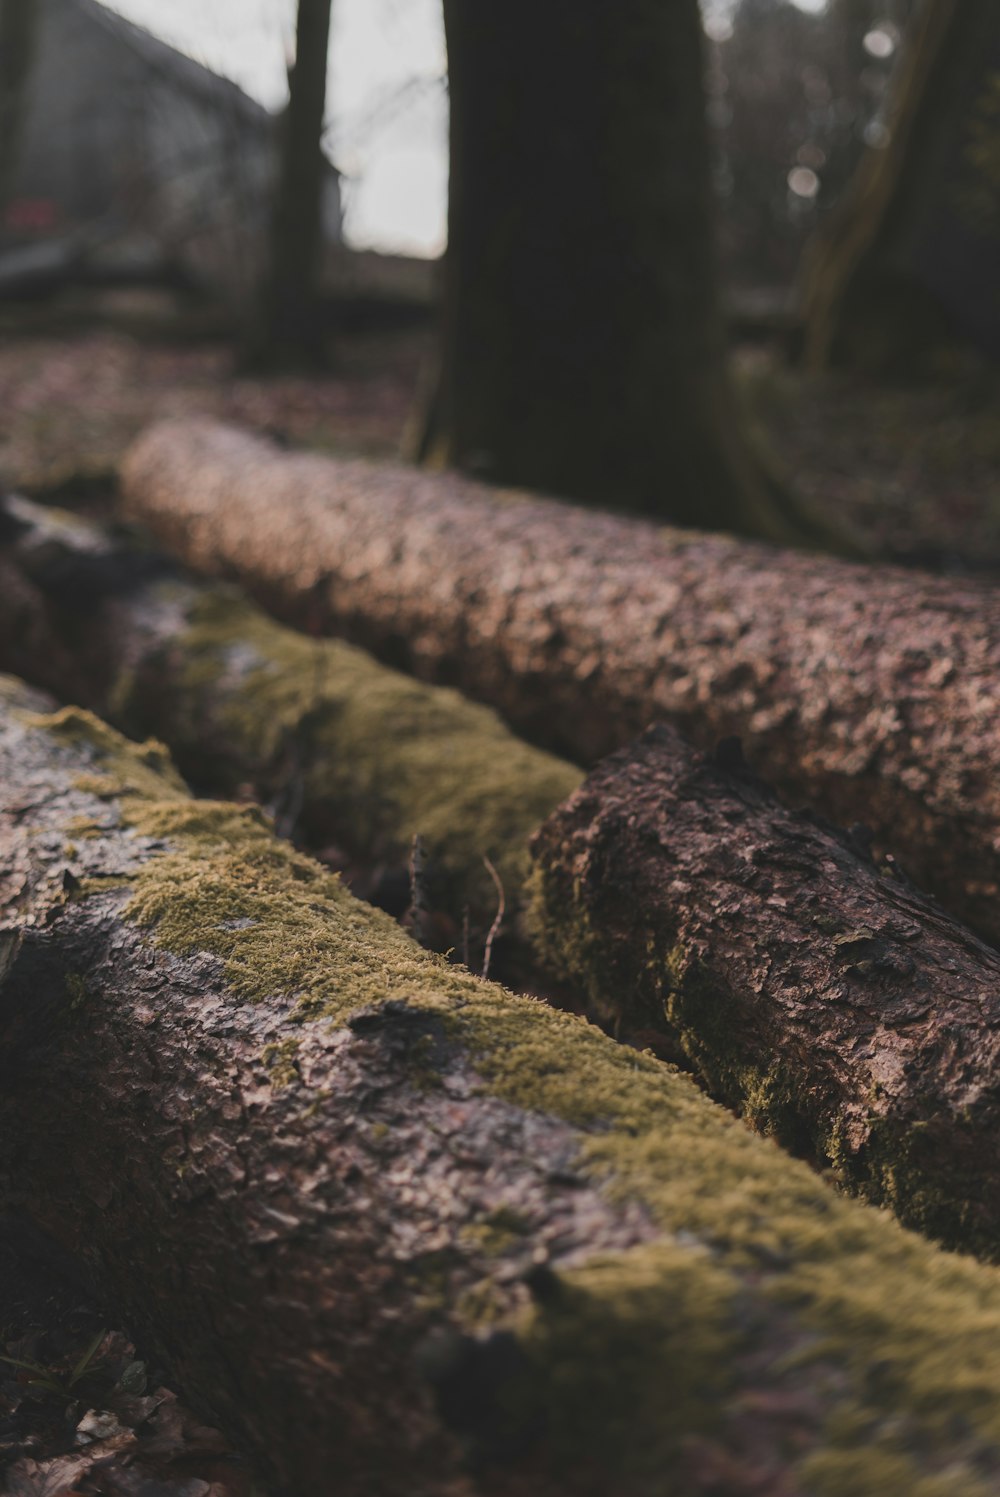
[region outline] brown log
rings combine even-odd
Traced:
[[[1000,1259],[1000,957],[850,838],[808,816],[787,811],[741,764],[731,742],[711,757],[689,748],[672,729],[658,725],[631,748],[602,761],[578,792],[553,815],[534,840],[537,940],[553,965],[585,987],[594,1013],[631,1031],[663,1030],[711,1090],[791,1150],[835,1171],[843,1184],[946,1243]]]
[[[157,745],[133,746],[82,712],[41,713],[39,699],[7,679],[0,716],[0,906],[8,958],[0,998],[0,1181],[5,1195],[62,1245],[84,1250],[94,1275],[197,1399],[257,1454],[277,1491],[376,1494],[631,1494],[879,1491],[985,1497],[1000,1481],[1000,1284],[992,1270],[933,1248],[882,1214],[831,1192],[811,1171],[745,1130],[671,1068],[622,1047],[581,1021],[457,972],[419,949],[386,917],[355,902],[325,871],[274,839],[253,809],[190,800]]]
[[[912,875],[984,936],[1000,941],[1000,598],[988,584],[798,555],[721,537],[679,532],[522,496],[496,493],[455,478],[277,451],[265,442],[209,422],[161,423],[138,440],[123,468],[129,508],[198,569],[238,576],[268,606],[309,629],[345,634],[424,678],[450,682],[493,705],[534,741],[586,762],[622,745],[657,718],[667,717],[705,748],[728,735],[742,735],[749,760],[788,797],[804,799],[839,823],[867,822],[886,846],[903,856]]]
[[[424,878],[435,925],[423,933],[430,944],[461,950],[463,909],[470,909],[470,958],[478,970],[497,907],[497,890],[483,862],[487,857],[498,871],[507,906],[494,971],[519,970],[527,959],[517,930],[531,834],[580,781],[578,769],[516,739],[492,712],[447,690],[414,682],[342,642],[308,638],[275,623],[232,589],[207,586],[179,574],[167,561],[85,520],[12,496],[0,502],[0,668],[26,675],[65,700],[83,702],[129,734],[163,739],[189,782],[212,794],[248,793],[273,808],[279,829],[318,850],[331,845],[367,869],[365,892],[402,914],[410,898],[408,866],[413,835],[421,836],[428,860]]]

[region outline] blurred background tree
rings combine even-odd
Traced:
[[[841,207],[811,247],[806,268],[805,301],[808,358],[813,365],[839,362],[899,372],[925,353],[961,337],[995,358],[1000,356],[1000,291],[996,279],[1000,255],[1000,19],[995,0],[924,0],[894,83],[883,149],[867,151]]]
[[[451,107],[451,169],[441,366],[420,453],[431,464],[456,466],[490,479],[659,515],[666,519],[796,542],[817,533],[787,500],[748,442],[728,381],[717,291],[709,142],[703,87],[705,56],[698,0],[629,0],[609,8],[554,0],[540,10],[531,0],[445,0]]]
[[[5,212],[19,151],[22,123],[27,101],[27,87],[30,76],[37,28],[38,10],[36,0],[0,0],[0,216]]]
[[[331,0],[298,0],[294,61],[288,70],[289,97],[283,121],[280,169],[272,213],[269,257],[246,353],[246,362],[256,370],[322,368],[327,356],[327,326],[322,312],[323,182],[328,165],[323,150],[331,12]]]

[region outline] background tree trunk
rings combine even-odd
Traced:
[[[982,934],[1000,942],[1000,602],[994,587],[975,581],[819,560],[720,537],[672,534],[649,524],[490,491],[458,479],[277,451],[261,441],[209,423],[165,423],[142,437],[126,459],[124,475],[130,510],[197,569],[237,576],[267,605],[315,630],[344,633],[396,664],[489,701],[530,738],[580,762],[594,761],[665,716],[704,748],[733,733],[744,737],[749,762],[785,795],[815,805],[841,825],[867,821],[883,847],[903,857],[909,874]]]
[[[487,478],[655,514],[678,523],[767,535],[790,543],[822,536],[823,528],[796,514],[746,438],[725,373],[712,239],[709,153],[702,83],[703,41],[697,0],[628,0],[615,6],[581,5],[575,0],[445,0],[451,110],[451,167],[441,371],[420,454],[432,465],[454,465]]]
[[[273,211],[269,265],[261,291],[257,321],[252,330],[246,360],[256,368],[316,367],[325,361],[325,341],[319,289],[323,242],[322,203],[324,174],[328,167],[322,148],[332,0],[298,0],[295,63],[289,71],[289,100],[282,123],[281,161]]]
[[[27,102],[27,89],[31,73],[39,15],[39,0],[0,0],[0,227],[6,209],[18,160],[22,121]]]
[[[808,253],[804,274],[807,361],[814,367],[840,362],[876,370],[906,371],[918,355],[960,335],[1000,358],[1000,299],[996,292],[996,267],[1000,251],[1000,25],[994,0],[925,0],[910,27],[892,93],[888,147],[869,149],[843,202]]]
[[[586,987],[590,1011],[633,1034],[644,1025],[665,1031],[712,1092],[795,1152],[837,1170],[847,1187],[892,1208],[904,1222],[963,1250],[1000,1259],[1000,958],[923,896],[875,864],[860,845],[809,817],[784,810],[765,786],[740,767],[731,741],[714,760],[693,751],[669,728],[659,725],[631,748],[604,761],[534,838],[538,945],[562,975]]]
[[[607,1497],[759,1492],[864,1490],[856,1474],[875,1471],[868,1488],[901,1495],[918,1489],[926,1472],[947,1471],[948,1491],[978,1494],[1000,1481],[1000,1285],[980,1264],[943,1254],[882,1215],[842,1197],[703,1098],[688,1079],[565,1015],[451,971],[269,833],[253,810],[189,800],[155,746],[133,747],[80,712],[40,716],[37,699],[6,682],[0,722],[0,908],[7,960],[0,996],[0,1185],[57,1242],[83,1252],[96,1277],[196,1398],[243,1439],[281,1493],[328,1492],[332,1471],[341,1497],[406,1491],[417,1497]]]

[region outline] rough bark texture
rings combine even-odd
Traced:
[[[781,493],[748,441],[725,371],[712,239],[710,165],[703,90],[703,40],[697,0],[621,0],[614,6],[580,5],[577,0],[445,0],[450,102],[449,224],[441,372],[421,453],[427,461],[575,497],[793,543],[818,533]]]
[[[996,294],[996,265],[1000,250],[1000,21],[994,0],[926,0],[913,22],[891,99],[888,146],[868,150],[849,193],[807,255],[804,285],[807,360],[814,366],[835,362],[907,372],[915,356],[960,334],[1000,358],[1000,302]]]
[[[418,949],[389,919],[354,902],[329,875],[275,840],[252,809],[189,800],[156,745],[132,746],[81,712],[39,715],[37,698],[7,681],[0,724],[2,899],[7,963],[0,1004],[3,1191],[59,1242],[85,1248],[93,1271],[196,1396],[262,1457],[280,1490],[375,1494],[654,1493],[867,1492],[987,1497],[1000,1477],[1000,1284],[982,1265],[942,1253],[873,1210],[846,1200],[706,1100],[688,1079],[571,1018],[458,973]]]
[[[441,927],[424,933],[432,945],[461,948],[463,908],[471,913],[471,959],[477,966],[497,907],[497,893],[483,858],[495,864],[505,891],[506,916],[495,956],[517,967],[524,955],[517,929],[531,834],[581,780],[576,768],[518,740],[491,712],[446,689],[429,687],[378,664],[357,648],[335,641],[308,639],[275,623],[232,589],[208,587],[183,577],[164,559],[86,521],[12,496],[0,503],[0,667],[28,677],[63,698],[91,707],[128,734],[164,739],[186,777],[203,792],[247,794],[273,808],[278,829],[320,850],[330,846],[364,863],[375,883],[366,891],[401,914],[411,897],[408,867],[413,836],[420,835],[427,855],[426,889]]]
[[[840,833],[781,807],[767,788],[733,761],[730,744],[710,759],[691,749],[669,728],[658,725],[633,747],[604,761],[536,836],[536,918],[542,946],[561,970],[586,986],[595,1012],[632,1030],[663,1026],[712,1091],[793,1150],[837,1171],[846,1184],[946,1243],[1000,1258],[1000,957]]]
[[[787,796],[804,798],[842,825],[864,820],[922,884],[987,938],[1000,939],[1000,602],[988,584],[801,556],[724,538],[681,533],[406,470],[278,452],[260,440],[209,423],[164,423],[141,438],[124,465],[129,508],[198,569],[236,575],[266,604],[310,629],[342,633],[423,677],[452,683],[495,706],[529,738],[584,762],[622,746],[658,717],[669,717],[701,746],[740,734],[751,764]]]

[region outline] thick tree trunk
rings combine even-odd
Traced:
[[[516,739],[488,708],[398,674],[348,644],[302,636],[272,621],[235,592],[181,578],[168,562],[77,518],[13,497],[0,505],[0,669],[15,670],[60,696],[92,707],[128,734],[164,739],[188,780],[209,793],[248,793],[273,808],[278,828],[320,850],[330,846],[364,864],[376,881],[366,892],[401,914],[412,896],[408,871],[413,837],[419,834],[427,856],[423,891],[435,915],[424,939],[461,952],[463,909],[470,909],[470,959],[478,967],[499,899],[483,858],[493,862],[503,885],[507,913],[492,957],[509,976],[526,958],[518,928],[531,834],[580,781],[578,769]]]
[[[806,358],[814,366],[837,362],[898,371],[908,371],[915,356],[959,334],[1000,357],[1000,303],[995,293],[1000,240],[1000,24],[994,0],[927,0],[914,20],[893,92],[888,145],[868,150],[849,193],[808,254],[805,272]]]
[[[540,946],[561,971],[583,985],[601,1019],[620,1019],[627,1031],[664,1029],[713,1092],[794,1151],[837,1170],[846,1186],[893,1208],[903,1221],[953,1245],[1000,1259],[1000,957],[852,842],[812,818],[783,810],[764,785],[741,768],[730,744],[713,760],[692,750],[669,728],[659,725],[632,748],[605,760],[536,837],[536,920]]]
[[[322,365],[326,352],[319,302],[319,283],[323,237],[322,212],[323,177],[328,166],[322,149],[331,11],[331,0],[298,0],[295,62],[289,72],[289,100],[284,118],[280,169],[272,217],[270,259],[246,356],[255,368],[295,368]]]
[[[986,1493],[1000,1480],[1000,1286],[989,1269],[939,1252],[872,1210],[844,1199],[709,1103],[687,1079],[569,1017],[457,973],[420,951],[388,918],[357,904],[323,871],[273,839],[253,810],[189,800],[154,744],[136,748],[79,711],[40,716],[37,699],[8,681],[0,723],[2,904],[8,934],[0,1006],[3,1191],[59,1242],[85,1248],[94,1273],[192,1391],[263,1459],[281,1491],[359,1494],[628,1494],[784,1491],[909,1493],[946,1470],[949,1492]]]
[[[734,733],[745,739],[748,760],[787,796],[804,798],[842,825],[864,820],[915,878],[982,934],[1000,941],[1000,603],[992,586],[813,559],[726,539],[664,532],[650,525],[488,491],[460,480],[303,455],[281,454],[257,440],[211,424],[164,424],[142,437],[125,464],[130,509],[197,568],[238,575],[267,605],[311,628],[344,634],[426,678],[448,681],[493,704],[531,739],[585,762],[621,746],[657,718],[668,717],[704,748]]]
[[[703,40],[697,0],[620,0],[615,6],[581,5],[575,0],[445,0],[449,65],[451,166],[441,369],[421,452],[432,465],[453,465],[504,484],[513,483],[655,514],[676,523],[762,534],[788,543],[825,538],[822,528],[796,512],[749,443],[726,377],[712,242],[710,168],[703,88]]]

